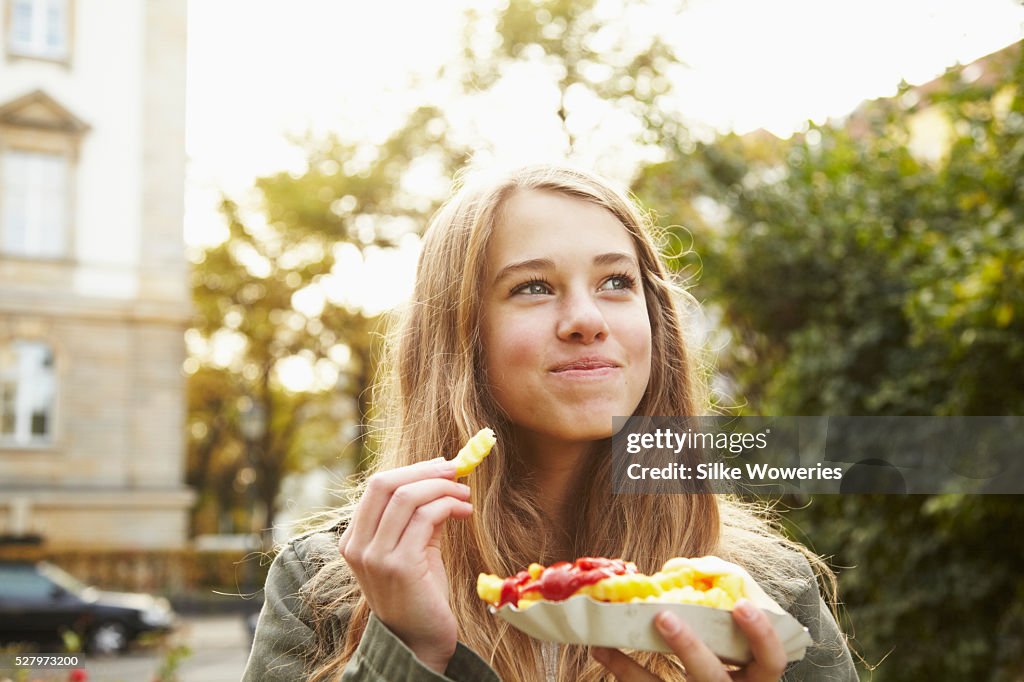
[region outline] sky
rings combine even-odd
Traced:
[[[450,92],[430,77],[460,49],[461,16],[468,6],[486,9],[503,0],[374,0],[190,0],[187,102],[186,242],[194,247],[221,241],[226,233],[216,208],[221,191],[239,199],[259,176],[285,170],[302,171],[303,155],[289,140],[293,135],[337,133],[349,140],[381,141],[417,103],[450,99]],[[819,122],[851,112],[862,100],[891,95],[902,78],[914,84],[928,81],[956,63],[968,63],[1024,37],[1024,5],[1013,0],[721,0],[692,0],[681,14],[658,6],[636,19],[660,25],[686,65],[675,84],[681,109],[694,125],[743,133],[762,127],[785,138],[812,120]],[[560,141],[524,103],[538,100],[529,71],[519,71],[495,93],[462,110],[457,120],[495,142],[495,162],[511,164],[552,159],[560,153]],[[401,254],[376,254],[392,273],[414,260],[418,245],[409,241]],[[393,292],[380,291],[373,308],[385,308],[410,287],[391,278]],[[368,261],[367,276],[381,269]]]

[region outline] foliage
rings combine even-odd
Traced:
[[[680,1],[611,3],[588,0],[511,0],[497,14],[468,13],[463,38],[463,59],[457,68],[467,94],[491,90],[517,66],[539,66],[543,75],[534,85],[534,92],[541,98],[548,85],[556,92],[554,113],[560,121],[568,156],[595,152],[593,138],[608,121],[631,122],[636,144],[653,148],[664,146],[675,148],[690,138],[679,117],[670,114],[673,74],[682,65],[668,39],[659,32],[666,17],[674,17],[685,3]]]
[[[153,678],[153,682],[178,682],[181,678],[179,674],[182,666],[192,654],[192,650],[187,646],[182,644],[178,644],[169,648],[165,651],[161,660],[160,665]]]
[[[1024,72],[1019,44],[986,61],[980,79],[958,69],[922,89],[903,86],[898,97],[868,103],[844,122],[814,127],[786,142],[766,135],[724,136],[688,155],[645,168],[636,185],[637,192],[669,218],[696,212],[700,219],[689,224],[705,266],[698,292],[721,319],[731,339],[718,364],[749,413],[772,415],[1019,415],[1024,408],[1024,196]],[[1024,526],[1024,509],[1015,498],[992,496],[846,496],[822,496],[784,515],[793,533],[841,566],[840,591],[859,652],[872,664],[884,659],[871,680],[1019,679],[1024,665],[1024,613],[1022,609],[1024,544],[1007,530]]]
[[[374,379],[375,350],[381,320],[377,311],[369,312],[350,296],[332,297],[332,278],[345,277],[345,269],[372,249],[387,249],[422,226],[435,203],[404,188],[404,175],[414,165],[434,156],[445,173],[456,156],[446,148],[436,114],[429,108],[417,110],[405,125],[379,147],[353,145],[334,139],[306,143],[308,163],[304,173],[281,173],[256,181],[256,208],[225,199],[222,206],[229,228],[228,239],[202,252],[193,270],[193,298],[197,314],[189,334],[196,355],[189,381],[189,482],[199,490],[201,504],[196,516],[197,532],[239,531],[273,526],[278,492],[286,474],[347,459],[350,471],[365,459],[365,428],[370,416],[369,391]],[[287,385],[284,372],[296,359],[310,377],[304,386]],[[245,419],[256,414],[261,423],[249,435],[244,432]]]
[[[647,168],[638,186],[640,193],[672,216],[678,213],[658,190],[667,170],[682,178],[679,184],[694,194],[668,198],[691,205],[699,196],[729,216],[720,232],[705,228],[700,238],[705,272],[701,292],[713,296],[735,338],[722,368],[742,384],[744,396],[768,414],[1015,414],[1024,409],[1024,384],[1005,369],[1024,360],[1024,216],[1019,183],[1024,156],[1024,100],[1018,93],[1013,63],[998,65],[1007,72],[996,84],[964,83],[955,72],[915,105],[910,95],[873,103],[844,126],[816,126],[787,144],[768,145],[732,135],[700,148],[694,157]],[[915,152],[914,119],[924,112],[940,111],[947,117],[948,149],[934,161]]]

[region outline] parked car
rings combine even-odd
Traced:
[[[165,632],[172,628],[176,616],[167,600],[146,594],[107,592],[86,585],[54,565],[44,562],[0,562],[0,643],[26,642],[49,644],[62,641],[62,632],[73,631],[80,636],[87,652],[95,654],[110,654],[122,651],[141,634]]]

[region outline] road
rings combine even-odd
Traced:
[[[249,651],[248,632],[240,615],[220,616],[192,616],[179,618],[179,625],[166,646],[133,650],[121,656],[105,658],[86,658],[87,682],[153,682],[169,648],[183,644],[192,652],[181,662],[176,678],[182,682],[238,682],[242,675]],[[68,682],[70,671],[40,671],[23,679],[50,682]],[[0,682],[4,681],[6,671],[0,671]]]

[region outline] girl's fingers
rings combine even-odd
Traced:
[[[662,611],[655,619],[655,624],[659,632],[673,651],[683,663],[687,672],[687,680],[694,682],[730,682],[730,677],[719,658],[709,649],[684,622],[670,612]]]
[[[776,682],[784,672],[787,663],[785,652],[776,632],[763,612],[746,599],[738,601],[733,611],[733,619],[748,638],[754,661],[742,671],[742,679],[748,682]]]
[[[737,677],[745,682],[778,682],[786,666],[786,655],[777,634],[763,613],[746,600],[740,600],[733,612],[734,618],[748,638],[754,659]],[[658,631],[684,664],[689,682],[729,682],[732,678],[720,661],[683,621],[670,612],[661,612],[655,620]],[[621,682],[656,682],[658,678],[617,649],[592,648],[591,655],[603,665]]]
[[[355,510],[351,524],[352,531],[345,548],[349,550],[356,548],[357,552],[368,545],[376,533],[381,518],[395,490],[401,486],[417,481],[432,478],[454,479],[455,465],[440,458],[378,473],[370,477],[366,490]]]
[[[442,497],[417,508],[411,517],[400,540],[389,557],[400,564],[406,564],[422,554],[440,529],[441,524],[449,518],[465,518],[471,515],[473,509],[470,503],[450,497]]]
[[[594,647],[590,650],[592,657],[610,671],[619,682],[660,682],[659,678],[628,656],[616,649]]]
[[[445,479],[431,478],[403,485],[394,492],[382,515],[376,533],[367,548],[373,552],[388,553],[395,549],[417,509],[433,501],[447,496],[461,500],[468,500],[471,489],[466,485]]]

